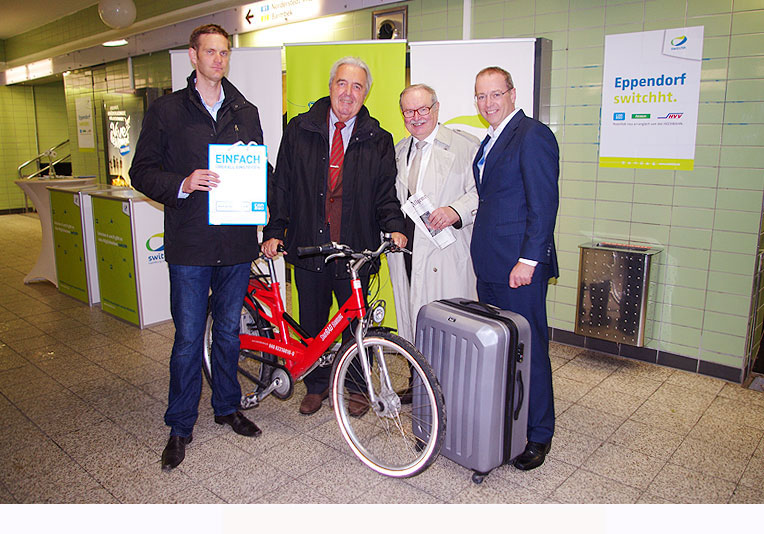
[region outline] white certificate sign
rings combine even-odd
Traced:
[[[218,185],[209,191],[209,225],[263,225],[267,223],[267,149],[265,145],[243,144],[228,145],[210,144],[209,149],[209,169],[218,174],[220,178]]]
[[[693,170],[694,162],[703,42],[703,26],[690,27],[606,36],[604,61],[599,165],[603,167],[611,167],[674,170]]]

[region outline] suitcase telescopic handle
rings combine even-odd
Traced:
[[[518,420],[520,413],[524,400],[524,387],[522,377],[522,372],[518,369],[517,373],[516,378],[519,388],[519,399],[513,416],[514,420]]]

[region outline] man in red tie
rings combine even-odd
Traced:
[[[263,231],[263,251],[267,257],[274,257],[280,244],[285,246],[285,260],[293,265],[299,298],[300,322],[309,335],[316,336],[328,321],[333,291],[339,303],[344,303],[351,293],[345,261],[335,261],[325,265],[323,256],[297,257],[297,247],[314,245],[331,241],[344,243],[357,250],[377,248],[380,241],[380,231],[391,233],[397,246],[405,247],[404,220],[395,191],[396,167],[392,138],[369,113],[364,103],[372,83],[369,67],[360,58],[346,57],[335,62],[330,72],[329,95],[316,101],[308,111],[292,119],[285,130],[278,154],[276,170],[269,185],[269,222]],[[317,412],[328,395],[330,367],[318,367],[305,378],[307,393],[300,406],[300,413],[307,415]],[[369,409],[364,395],[348,386],[350,393],[350,415],[361,416]],[[368,291],[369,275],[379,267],[373,266],[361,276],[364,295]]]

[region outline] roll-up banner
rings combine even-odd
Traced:
[[[539,116],[538,110],[543,96],[541,91],[542,66],[538,64],[537,43],[543,40],[534,38],[500,39],[456,41],[410,42],[410,78],[412,84],[423,83],[435,88],[440,104],[439,120],[443,124],[472,133],[480,138],[484,137],[488,124],[480,115],[474,100],[474,89],[475,77],[480,70],[489,66],[500,66],[511,74],[516,90],[516,107],[522,108],[525,114],[544,121],[549,119]]]
[[[282,72],[281,47],[264,47],[262,48],[232,48],[229,71],[226,77],[244,96],[244,97],[258,108],[265,144],[268,148],[268,159],[274,166],[281,138],[283,121],[282,102]],[[188,55],[188,49],[171,51],[171,65],[173,92],[186,87],[187,79],[193,68]]]
[[[383,129],[391,133],[395,142],[407,135],[399,109],[398,98],[405,85],[405,64],[406,42],[397,40],[387,41],[376,40],[333,43],[329,44],[322,43],[286,44],[287,100],[287,116],[289,120],[295,116],[308,110],[312,103],[323,97],[328,95],[330,70],[335,61],[346,56],[356,56],[366,62],[371,71],[373,83],[365,104],[371,115],[379,121]]]
[[[605,38],[599,163],[601,167],[611,167],[668,170],[693,170],[694,163],[704,27],[699,26],[654,31],[609,35]]]
[[[308,110],[315,101],[329,94],[329,76],[332,65],[339,59],[346,56],[360,57],[369,66],[373,81],[370,92],[365,103],[372,117],[376,118],[384,129],[391,133],[394,143],[407,135],[399,107],[398,98],[405,85],[406,41],[356,41],[342,43],[286,44],[287,100],[287,115],[289,119]],[[372,283],[370,290],[373,295],[386,301],[386,316],[382,325],[395,328],[397,324],[392,288],[386,258],[383,257],[379,273],[379,285]],[[298,316],[299,299],[296,294],[296,286],[292,284],[293,291],[292,304],[293,315]],[[336,311],[337,304],[335,299],[330,315]]]

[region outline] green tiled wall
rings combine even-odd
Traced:
[[[64,91],[61,82],[51,84],[34,86],[14,86],[0,87],[0,123],[2,127],[0,138],[0,210],[15,209],[24,207],[24,195],[14,182],[18,178],[17,166],[35,156],[40,152],[51,147],[66,139],[68,135],[66,109],[64,105]],[[36,168],[32,165],[24,169],[26,173],[33,172]]]
[[[562,276],[549,292],[549,318],[552,327],[573,331],[574,323],[579,244],[594,239],[654,244],[664,248],[656,260],[657,270],[650,297],[654,338],[649,347],[740,368],[745,362],[746,339],[757,246],[764,238],[760,233],[764,176],[764,57],[764,0],[473,0],[472,38],[519,37],[545,37],[552,40],[551,125],[561,148],[561,202],[556,232]],[[597,167],[603,50],[605,35],[703,24],[705,35],[695,168],[692,172],[648,171]],[[284,42],[356,40],[371,38],[371,9],[240,35],[240,46],[280,45]],[[71,114],[77,94],[93,95],[98,149],[94,153],[76,152],[75,172],[103,174],[101,127],[102,93],[124,86],[128,69],[123,62],[73,73],[66,80],[66,102]],[[462,0],[414,0],[396,5],[408,5],[408,37],[410,41],[462,39]],[[169,87],[169,58],[157,53],[155,58],[135,58],[136,86]],[[67,41],[92,29],[92,17],[84,16],[48,31],[38,39],[50,47],[64,27]],[[25,88],[4,88],[0,93],[3,125],[15,106],[4,104],[12,98],[23,100]],[[17,43],[6,42],[6,56],[29,52],[32,46],[25,37]],[[164,12],[198,2],[178,0],[154,9]]]
[[[17,171],[18,165],[38,154],[35,130],[34,95],[31,87],[19,86],[0,87],[0,124],[2,124],[2,135],[0,135],[0,177],[0,210],[20,208],[24,206],[24,195],[14,182],[18,178]]]
[[[75,107],[77,98],[90,95],[93,108],[93,121],[95,133],[95,150],[80,150],[77,139],[77,124],[71,120],[68,125],[69,136],[71,140],[73,172],[77,175],[96,175],[101,183],[106,183],[105,150],[103,124],[104,98],[108,95],[117,95],[131,92],[127,59],[91,68],[74,71],[64,77],[67,109],[70,117],[75,116]],[[140,89],[151,87],[163,89],[169,89],[172,85],[169,52],[159,52],[133,58],[133,72],[135,88]]]
[[[549,294],[550,326],[573,331],[577,274],[577,245],[592,238],[659,245],[665,249],[658,257],[658,281],[652,295],[658,327],[650,347],[739,368],[745,362],[745,346],[764,189],[764,128],[764,71],[761,57],[764,53],[764,1],[681,0],[616,2],[573,0],[553,2],[526,0],[476,0],[474,7],[472,38],[541,36],[553,39],[552,128],[560,142],[562,165],[560,183],[561,205],[557,231],[562,273],[556,291]],[[690,172],[659,172],[597,168],[597,154],[604,35],[685,26],[704,25],[705,38],[695,170]]]

